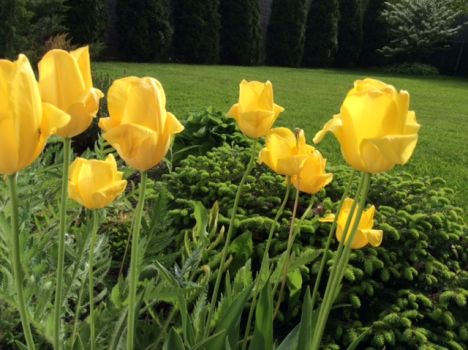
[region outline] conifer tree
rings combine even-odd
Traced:
[[[69,0],[66,2],[67,8],[67,27],[73,43],[80,45],[94,43],[103,43],[107,20],[105,2],[101,0]]]
[[[364,12],[363,21],[363,42],[360,61],[362,65],[367,66],[376,65],[383,62],[382,56],[376,51],[385,45],[388,39],[388,31],[387,24],[382,16],[382,12],[384,9],[385,0],[368,0],[367,6]]]
[[[303,59],[303,64],[312,67],[322,67],[332,65],[338,48],[338,27],[339,11],[338,0],[312,0],[308,12],[305,36],[305,43]]]
[[[362,44],[362,25],[361,0],[339,0],[340,18],[338,24],[338,50],[335,61],[337,65],[346,67],[355,66],[359,60]]]
[[[258,0],[220,0],[221,29],[220,35],[221,53],[221,61],[224,63],[246,65],[254,65],[259,63],[261,46],[260,8]]]
[[[266,60],[269,64],[285,66],[300,66],[304,49],[306,12],[306,0],[273,0],[270,19],[267,36],[267,51]]]

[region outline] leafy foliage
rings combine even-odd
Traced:
[[[383,57],[376,51],[382,47],[388,42],[388,29],[387,24],[382,14],[384,7],[385,0],[369,0],[363,16],[363,35],[361,57],[360,63],[366,66],[375,65],[381,63]]]
[[[317,67],[322,67],[331,65],[334,61],[335,55],[338,49],[338,31],[339,9],[338,0],[313,0],[310,5],[307,18],[303,62],[304,66]]]
[[[270,64],[284,66],[300,66],[304,50],[305,30],[305,24],[307,11],[306,6],[307,0],[273,0],[271,10],[271,15],[268,29],[266,46],[267,52],[266,61]]]
[[[126,59],[137,61],[145,61],[166,60],[172,43],[173,29],[170,19],[170,4],[168,0],[143,0],[133,1],[119,0],[117,9],[118,13],[118,24],[120,49]]]
[[[191,1],[179,0],[173,0],[173,13],[175,30],[174,35],[174,50],[175,58],[183,62],[198,63],[208,64],[217,62],[219,58],[220,23],[219,8],[219,0],[195,0]]]
[[[336,57],[336,65],[348,67],[357,65],[360,56],[361,48],[363,41],[363,32],[361,0],[340,0],[339,5],[340,17],[338,27],[338,51]]]
[[[457,22],[458,19],[462,13],[460,9],[456,9],[455,0],[447,0],[436,2],[429,0],[402,0],[397,2],[386,2],[384,11],[382,13],[388,25],[389,31],[390,42],[380,50],[383,55],[409,61],[420,61],[422,62],[434,52],[448,47],[447,45],[451,39],[457,34],[461,27]]]
[[[236,1],[226,0],[220,0],[221,31],[220,33],[221,53],[221,61],[224,63],[242,65],[254,65],[259,63],[262,44],[261,40],[260,13],[259,2],[256,0],[240,0]]]

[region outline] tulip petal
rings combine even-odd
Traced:
[[[270,129],[274,122],[274,112],[267,110],[256,110],[256,111],[240,113],[236,120],[240,129],[243,133],[249,137],[254,138],[262,137],[266,135]]]
[[[19,152],[18,145],[17,134],[15,126],[14,119],[10,117],[4,117],[0,119],[1,140],[0,145],[0,174],[10,175],[18,171],[18,164]]]
[[[368,210],[363,211],[363,214],[362,214],[359,226],[362,229],[370,229],[373,227],[374,221],[375,210],[375,206],[372,205],[372,206],[367,209]]]
[[[408,111],[407,117],[406,124],[404,128],[404,134],[417,134],[420,128],[420,124],[418,124],[416,120],[416,116],[414,111]]]
[[[168,112],[167,111],[167,116],[165,133],[171,135],[179,133],[183,131],[184,127],[179,121],[172,113]]]
[[[320,143],[328,132],[332,132],[339,140],[340,132],[340,131],[342,127],[342,122],[341,118],[339,114],[333,116],[333,118],[326,122],[326,123],[320,131],[316,133],[312,141],[316,144]]]
[[[93,87],[92,79],[91,74],[91,70],[89,50],[89,46],[85,46],[70,52],[70,54],[76,61],[80,70],[84,83],[86,89],[89,89]]]
[[[90,209],[96,209],[103,208],[109,205],[119,195],[124,191],[127,185],[127,180],[122,180],[120,181],[114,182],[96,192],[92,194],[92,199],[93,207]]]
[[[123,119],[126,112],[126,107],[128,99],[128,93],[129,87],[133,84],[138,83],[139,78],[132,76],[119,79],[114,81],[111,86],[107,94],[108,106],[110,118],[101,118],[99,122],[99,127],[106,131],[113,127],[120,125]]]
[[[370,229],[366,230],[362,230],[363,232],[366,236],[368,241],[373,247],[377,247],[381,245],[383,238],[383,231],[381,230],[377,230]]]
[[[320,223],[321,222],[328,223],[333,223],[335,219],[335,215],[330,213],[329,213],[324,216],[325,217],[319,218]]]

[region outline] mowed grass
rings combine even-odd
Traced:
[[[465,209],[465,218],[468,210],[468,80],[445,77],[396,76],[373,71],[353,71],[264,67],[204,66],[169,64],[138,64],[114,62],[93,64],[96,71],[109,74],[113,79],[130,75],[154,77],[161,81],[165,89],[167,98],[167,109],[182,119],[188,112],[211,106],[218,110],[227,111],[238,98],[238,85],[242,79],[263,81],[268,80],[273,81],[275,101],[286,109],[279,119],[277,125],[293,128],[299,127],[304,129],[310,142],[315,134],[332,115],[338,112],[342,101],[348,90],[352,87],[354,80],[366,77],[374,77],[410,92],[411,98],[410,108],[416,111],[417,120],[422,126],[418,145],[410,162],[405,167],[397,167],[394,171],[406,170],[416,175],[444,178],[456,192],[456,202]],[[343,162],[337,142],[330,133],[318,147],[327,159],[334,164]]]

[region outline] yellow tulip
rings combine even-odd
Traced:
[[[333,178],[333,174],[325,172],[326,163],[326,159],[322,157],[321,153],[317,150],[314,150],[311,155],[307,157],[299,174],[292,176],[291,181],[293,185],[301,191],[306,193],[313,194],[318,192],[331,182]]]
[[[89,127],[99,108],[99,99],[104,96],[100,90],[93,88],[90,65],[89,50],[87,46],[70,52],[62,50],[54,49],[46,53],[39,63],[39,82],[42,99],[45,102],[50,103],[70,115],[71,119],[69,124],[57,131],[58,135],[65,137],[73,137],[80,134]]]
[[[53,106],[41,101],[39,88],[32,69],[26,56],[20,54],[16,61],[0,60],[0,174],[11,175],[21,170],[33,162],[43,150],[49,136],[55,133],[57,129],[69,123],[69,116]]]
[[[405,91],[398,92],[394,87],[373,79],[356,80],[353,88],[348,93],[341,107],[340,112],[325,124],[322,130],[317,133],[314,139],[315,144],[320,142],[327,132],[331,131],[339,141],[344,158],[354,169],[369,173],[378,173],[390,170],[397,164],[403,165],[408,162],[415,148],[418,138],[418,133],[420,126],[417,122],[414,111],[409,111],[409,94]]]
[[[133,168],[143,171],[155,166],[164,158],[170,146],[174,134],[181,132],[184,128],[174,115],[166,111],[166,98],[162,85],[156,79],[148,77],[143,78],[127,77],[114,81],[108,92],[108,105],[110,117],[100,119],[99,125],[104,131],[103,137],[114,147],[122,158]]]
[[[351,247],[353,249],[359,249],[364,247],[369,244],[375,247],[380,246],[383,236],[383,231],[372,229],[374,222],[375,207],[373,206],[363,212],[354,238]],[[346,197],[338,217],[337,223],[336,238],[340,241],[342,241],[344,229],[352,207],[355,200]],[[333,222],[335,217],[334,215],[328,215],[319,220],[322,222]],[[348,237],[355,220],[358,211],[356,210],[350,224],[347,236]]]
[[[288,128],[281,127],[270,130],[272,131],[266,136],[266,146],[260,151],[259,158],[259,163],[264,163],[275,172],[281,175],[288,175],[290,176],[297,175],[303,167],[306,160],[314,151],[314,147],[306,144],[305,138],[303,130],[299,131],[297,136]]]
[[[269,132],[280,113],[284,111],[284,108],[274,103],[273,94],[273,88],[270,81],[263,83],[256,81],[250,81],[243,80],[240,84],[239,102],[233,105],[227,114],[235,119],[241,131],[247,136],[253,138],[263,137]]]
[[[125,190],[127,184],[127,180],[122,180],[122,172],[117,171],[117,165],[113,155],[109,155],[104,161],[96,160],[89,160],[79,157],[71,163],[69,173],[69,181],[68,185],[70,198],[76,201],[88,209],[94,209],[103,208],[107,206],[119,195]]]

